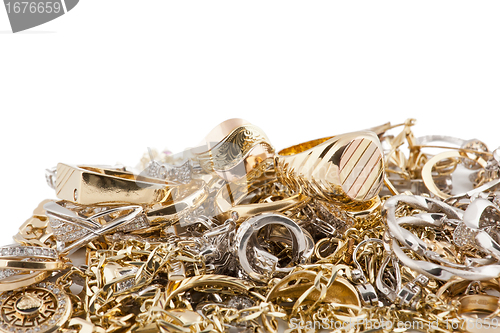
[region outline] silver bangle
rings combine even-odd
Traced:
[[[283,215],[274,213],[263,213],[252,217],[243,222],[238,229],[235,239],[235,251],[242,269],[250,278],[260,281],[265,281],[270,277],[264,274],[275,272],[287,273],[291,271],[294,267],[277,267],[278,259],[272,254],[266,251],[259,246],[256,240],[256,234],[259,230],[268,225],[277,225],[285,227],[290,232],[292,245],[293,257],[293,262],[297,264],[303,264],[312,254],[314,247],[314,242],[310,236],[308,237],[305,231],[291,219]],[[253,246],[253,251],[247,249],[249,245]],[[248,258],[251,253],[256,257]]]
[[[478,228],[480,218],[486,207],[492,206],[483,199],[478,199],[470,204],[467,212],[465,212],[435,199],[418,196],[399,195],[390,198],[385,202],[384,209],[391,238],[390,244],[394,253],[403,264],[416,271],[429,277],[441,280],[447,280],[454,277],[459,277],[469,280],[488,280],[500,276],[500,265],[498,261],[500,257],[500,247],[487,232]],[[446,225],[454,227],[454,243],[459,246],[472,245],[496,258],[497,262],[487,265],[474,267],[456,264],[443,260],[434,252],[427,249],[427,245],[417,237],[407,230],[401,227],[402,224],[407,224],[427,226],[438,228]],[[397,219],[395,213],[398,203],[404,203],[414,208],[428,211],[429,213],[419,214]],[[439,260],[443,265],[421,260],[414,260],[407,256],[399,245],[398,241],[411,250],[432,260]]]

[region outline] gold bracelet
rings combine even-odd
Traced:
[[[150,205],[168,200],[172,186],[160,180],[153,178],[139,176],[121,169],[116,169],[92,166],[75,166],[59,163],[57,167],[56,194],[59,199],[70,201],[80,204],[86,205],[128,203]]]

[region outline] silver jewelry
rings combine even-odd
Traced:
[[[19,245],[15,246],[6,246],[0,247],[0,258],[30,258],[53,259],[58,259],[58,254],[56,250],[51,248],[46,248],[38,246],[24,246]]]
[[[359,248],[366,243],[373,242],[382,243],[381,239],[371,238],[364,240],[357,245],[353,252],[353,261],[357,268],[351,271],[351,276],[353,281],[356,285],[355,286],[359,293],[361,297],[363,304],[378,305],[379,301],[378,296],[372,284],[368,282],[366,277],[360,264],[357,259],[357,253]]]
[[[428,277],[420,273],[414,280],[405,284],[402,289],[398,292],[397,299],[398,303],[404,306],[408,306],[412,308],[416,308],[417,303],[421,296],[422,288],[428,285],[429,281],[430,281]]]
[[[237,214],[233,218],[226,220],[222,225],[211,228],[200,237],[195,239],[198,244],[199,253],[204,256],[208,267],[217,274],[223,273],[223,272],[228,270],[228,265],[227,265],[232,258],[230,249],[232,248],[235,235]]]
[[[45,175],[47,183],[52,189],[55,189],[56,187],[56,181],[57,171],[57,167],[53,167],[53,168],[45,170]]]
[[[294,264],[304,264],[312,254],[314,247],[314,243],[311,236],[291,219],[281,214],[271,213],[262,213],[254,216],[248,219],[241,224],[237,231],[235,241],[235,251],[239,260],[240,265],[243,270],[250,278],[260,281],[267,280],[273,272],[284,273],[289,273],[294,267],[279,267],[277,257],[263,249],[259,243],[256,235],[258,231],[266,226],[271,225],[281,226],[287,229],[291,235],[291,239],[282,238],[279,240],[289,243],[292,247],[292,260]]]
[[[165,163],[163,164],[155,160],[151,160],[146,169],[145,172],[147,176],[166,180],[167,182],[171,182],[185,184],[189,183],[192,179],[193,169],[193,165],[191,161],[187,160],[183,161],[180,165],[173,165]]]
[[[89,217],[85,217],[55,202],[49,202],[43,206],[49,219],[49,223],[52,228],[57,241],[57,247],[59,252],[66,253],[72,252],[96,238],[107,233],[118,231],[128,231],[142,228],[149,225],[147,218],[142,214],[144,209],[140,206],[125,206],[106,209],[104,206],[101,211],[96,213]],[[109,215],[116,213],[124,212],[124,215],[118,217],[113,219]],[[100,223],[100,219],[107,221],[104,225]]]
[[[472,140],[467,140],[449,136],[441,135],[426,135],[428,136],[423,136],[416,138],[415,139],[416,144],[419,145],[428,145],[429,143],[438,142],[443,142],[460,147],[462,147],[466,145],[466,143],[476,141],[478,141],[474,139]]]
[[[397,298],[397,296],[401,289],[402,280],[399,262],[390,249],[385,249],[385,256],[377,275],[375,282],[376,286],[380,293],[384,295],[389,301],[394,302]],[[394,276],[390,275],[391,281],[391,285],[387,284],[384,278],[388,277],[383,275],[389,263],[390,261],[394,269]],[[384,248],[386,245],[384,242]]]
[[[469,280],[487,280],[500,276],[500,265],[497,261],[493,264],[474,267],[452,263],[443,259],[435,252],[428,250],[427,244],[400,225],[407,224],[426,226],[437,228],[448,226],[454,228],[454,243],[474,246],[480,250],[493,256],[498,260],[500,256],[500,247],[486,231],[478,229],[477,214],[490,206],[481,201],[473,201],[469,206],[467,214],[463,211],[435,199],[418,196],[399,195],[390,198],[385,202],[384,209],[392,241],[390,242],[392,250],[401,263],[416,271],[429,277],[441,280],[447,280],[454,277],[459,277]],[[398,203],[404,203],[414,208],[431,212],[397,219],[395,213]],[[404,253],[398,242],[415,252],[426,257],[431,260],[438,260],[440,264],[419,260],[412,259]]]
[[[495,187],[500,184],[500,178],[497,178],[467,192],[460,194],[447,198],[444,202],[450,205],[454,206],[462,200],[465,199],[470,199],[482,196],[486,196],[491,195],[491,193]]]

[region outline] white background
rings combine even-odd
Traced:
[[[53,191],[45,184],[44,169],[59,163],[112,164],[118,162],[134,166],[148,147],[161,149],[166,147],[175,152],[197,144],[217,124],[229,118],[242,117],[261,127],[278,149],[306,140],[367,128],[387,122],[399,123],[410,117],[418,119],[415,134],[444,134],[468,139],[478,137],[494,148],[500,145],[497,129],[500,121],[500,1],[356,1],[344,2],[322,1],[176,1],[82,0],[71,12],[53,21],[22,33],[12,34],[4,7],[0,7],[0,108],[1,112],[0,159],[1,244],[11,243],[11,237],[42,199],[55,197]]]

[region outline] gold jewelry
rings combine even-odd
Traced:
[[[70,209],[66,208],[67,204],[63,202],[58,203],[50,202],[44,206],[49,217],[50,225],[54,232],[55,237],[59,243],[59,248],[60,252],[66,254],[74,251],[100,236],[113,231],[131,231],[149,226],[147,219],[143,214],[143,207],[138,205],[111,207],[102,207],[97,210],[91,209],[87,214],[82,214],[80,207],[76,207],[76,212]]]
[[[451,197],[451,195],[443,192],[438,188],[434,182],[432,174],[432,170],[436,165],[440,161],[445,159],[462,158],[468,158],[466,154],[462,153],[459,151],[447,151],[434,156],[429,160],[427,162],[422,169],[422,178],[426,187],[428,188],[431,193],[442,199],[447,199]],[[479,163],[482,167],[486,167],[486,162],[479,156],[477,156],[476,162]]]
[[[70,298],[63,289],[56,285],[48,282],[44,282],[33,286],[4,293],[0,295],[0,331],[5,333],[16,332],[30,333],[33,332],[52,332],[62,327],[70,317],[72,310],[72,306]]]
[[[53,200],[43,200],[33,212],[33,216],[24,222],[19,229],[19,232],[13,237],[14,241],[20,244],[28,246],[35,246],[44,247],[53,245],[55,242],[53,238],[52,230],[48,229],[49,221],[45,213],[44,205]]]
[[[166,222],[173,222],[187,215],[198,208],[202,204],[204,203],[208,196],[208,187],[203,180],[194,180],[187,184],[179,186],[171,190],[170,197],[171,197],[169,201],[154,205],[146,214],[150,222],[154,224]]]
[[[476,312],[485,313],[492,313],[498,310],[499,303],[499,299],[497,296],[487,295],[468,295],[460,298],[460,305],[458,309],[458,314],[461,315],[467,313],[472,313]]]
[[[93,166],[75,166],[59,163],[57,167],[56,194],[59,199],[70,201],[80,204],[86,205],[128,203],[150,205],[163,202],[168,200],[172,186],[158,179],[139,176],[125,170]]]
[[[230,119],[220,124],[209,133],[205,139],[206,151],[201,148],[195,149],[196,159],[204,170],[209,173],[215,172],[218,176],[227,181],[232,182],[237,181],[243,178],[252,178],[252,171],[273,158],[274,154],[274,148],[269,144],[269,140],[263,131],[259,128],[241,119]]]
[[[174,155],[165,151],[158,159],[153,152],[142,161],[144,170],[140,175],[124,167],[78,166],[60,164],[46,172],[48,184],[55,189],[60,201],[44,201],[14,237],[17,244],[0,248],[0,298],[0,332],[25,333],[122,333],[188,333],[238,331],[277,333],[297,319],[305,328],[291,329],[298,332],[317,330],[317,324],[329,331],[369,332],[378,330],[369,321],[394,325],[379,331],[450,332],[460,330],[452,325],[478,319],[492,328],[499,315],[500,264],[500,197],[496,190],[500,181],[500,149],[490,152],[480,140],[462,140],[441,135],[415,137],[412,132],[413,118],[393,127],[389,122],[373,129],[314,140],[284,149],[277,154],[262,130],[242,119],[230,119],[209,132],[202,146]],[[442,201],[452,190],[458,165],[469,169],[473,190]],[[430,147],[448,150],[435,156],[423,151]],[[440,140],[460,148],[428,144]],[[421,325],[400,329],[401,322]],[[394,136],[389,132],[400,125],[403,129]],[[355,326],[343,329],[334,325],[351,323]],[[408,146],[408,156],[401,148]]]
[[[371,132],[356,132],[307,142],[281,150],[275,158],[275,168],[279,179],[291,189],[322,200],[334,200],[345,203],[352,201],[361,202],[368,201],[377,196],[383,183],[384,173],[384,165],[381,146],[377,136]]]
[[[476,293],[486,294],[487,290],[493,291],[500,292],[500,285],[497,280],[477,281],[472,282],[467,280],[463,280],[459,278],[455,278],[457,279],[452,279],[443,284],[436,293],[436,296],[442,299],[447,301],[458,298],[465,294],[465,295],[469,294],[472,290],[470,290],[474,288]]]
[[[30,272],[15,274],[6,278],[0,280],[0,291],[7,291],[19,288],[23,288],[42,281],[46,279],[51,273],[47,271],[37,271],[35,272]]]
[[[349,281],[340,277],[331,282],[325,277],[321,280],[327,286],[326,293],[319,288],[315,288],[314,284],[318,274],[311,271],[302,270],[290,274],[273,287],[267,296],[266,301],[273,301],[278,298],[285,299],[300,299],[301,305],[307,303],[312,304],[316,302],[334,303],[347,305],[362,306],[356,290]],[[301,284],[293,284],[296,280],[301,280]]]
[[[175,297],[179,294],[195,287],[207,286],[223,288],[230,288],[231,292],[238,291],[245,293],[249,292],[254,286],[252,282],[235,278],[228,276],[206,274],[204,275],[185,279],[181,281],[175,281],[168,283],[167,290],[163,304],[167,304]]]
[[[58,261],[27,261],[7,259],[0,259],[0,269],[6,269],[27,270],[31,271],[35,270],[40,271],[40,270],[47,271],[62,270],[68,267],[66,263]]]
[[[255,215],[262,213],[271,211],[280,212],[291,210],[303,204],[308,203],[306,202],[310,199],[300,193],[298,193],[290,197],[283,199],[275,201],[260,203],[242,205],[238,205],[225,212],[218,215],[216,219],[222,220],[226,220],[236,213],[238,217],[238,221],[243,220]]]

